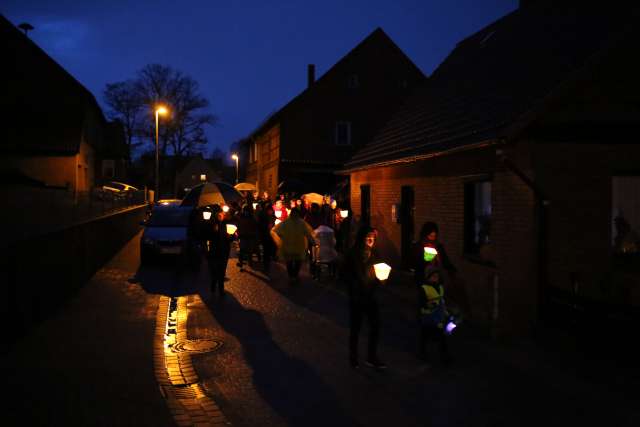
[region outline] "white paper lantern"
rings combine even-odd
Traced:
[[[237,230],[237,226],[233,224],[226,224],[226,230],[229,235],[233,235],[236,231]]]
[[[391,269],[391,268],[388,264],[384,263],[379,263],[374,265],[375,273],[377,278],[382,281],[387,280],[389,276]]]
[[[202,213],[204,221],[205,220],[210,220],[212,213],[211,211],[203,211]]]
[[[348,217],[348,210],[340,210],[340,215],[342,219],[343,217],[343,219]]]

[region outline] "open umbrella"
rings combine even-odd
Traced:
[[[316,203],[320,205],[322,205],[323,201],[323,196],[317,193],[308,193],[303,195],[304,198],[311,203]]]
[[[181,206],[189,206],[198,207],[207,206],[215,204],[223,205],[235,202],[240,202],[243,198],[241,194],[232,186],[223,182],[207,182],[193,187],[186,195],[182,201]]]
[[[243,182],[235,185],[234,188],[239,191],[256,191],[256,186],[253,184],[247,182]]]

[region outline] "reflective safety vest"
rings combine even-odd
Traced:
[[[426,307],[421,307],[421,311],[423,323],[430,323],[439,327],[442,327],[442,323],[444,320],[446,314],[444,296],[444,287],[441,285],[433,286],[429,284],[422,285],[422,289],[425,293],[427,304],[426,302]]]

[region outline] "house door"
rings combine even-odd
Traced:
[[[407,269],[411,267],[412,262],[411,258],[413,245],[414,233],[414,210],[415,206],[414,201],[414,188],[411,186],[401,186],[401,203],[399,215],[399,218],[401,226],[401,255],[403,268]]]
[[[361,223],[364,225],[371,225],[371,208],[370,189],[370,185],[360,185],[361,199]]]

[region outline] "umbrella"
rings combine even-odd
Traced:
[[[303,195],[304,198],[311,203],[316,203],[320,205],[322,205],[324,198],[323,196],[317,193],[308,193]]]
[[[197,185],[188,192],[182,201],[181,206],[189,206],[198,207],[207,206],[215,204],[223,205],[241,201],[244,197],[232,186],[223,182],[215,182],[211,183],[207,182],[207,183]]]
[[[256,186],[253,184],[247,182],[243,182],[235,185],[234,188],[239,191],[256,191]]]

